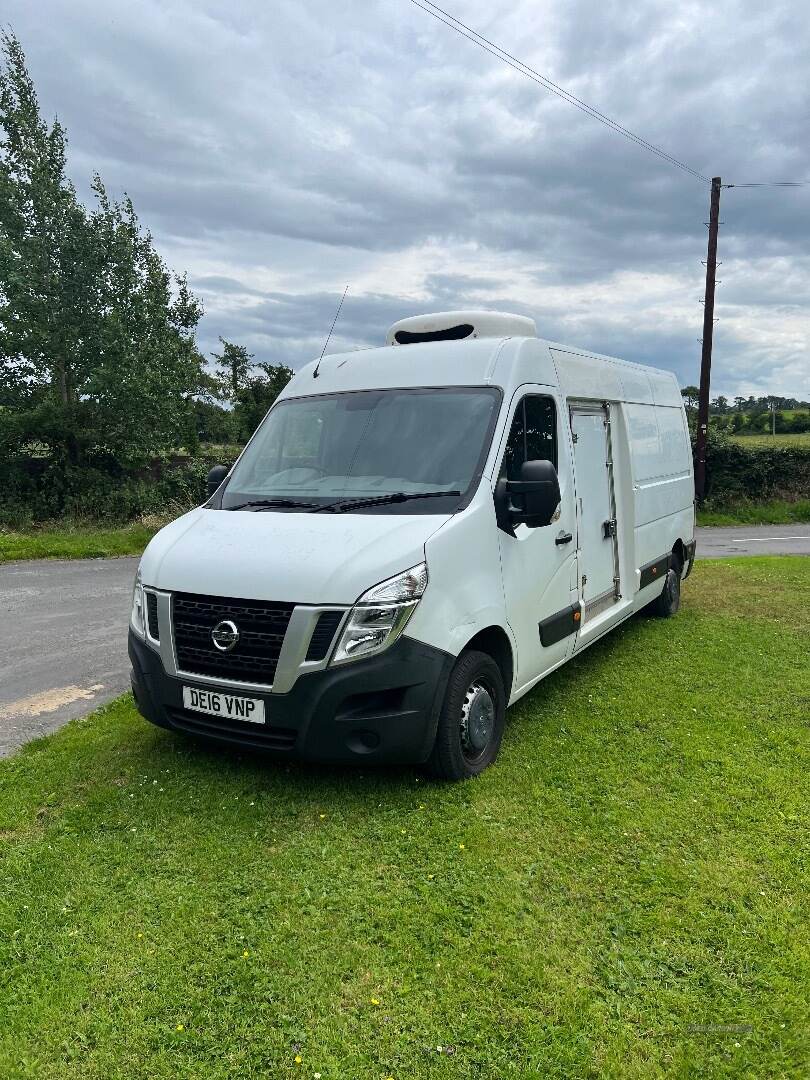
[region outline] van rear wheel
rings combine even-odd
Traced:
[[[505,721],[506,698],[500,668],[488,654],[475,650],[467,650],[460,655],[450,675],[439,720],[434,748],[427,763],[427,771],[436,778],[457,781],[478,775],[496,759],[500,747]]]

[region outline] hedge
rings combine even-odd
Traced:
[[[181,457],[154,460],[147,467],[139,469],[105,468],[97,466],[59,467],[45,459],[21,459],[5,467],[0,485],[0,527],[18,529],[58,519],[86,519],[108,523],[127,523],[148,514],[178,514],[200,503],[205,496],[206,476],[213,464],[232,462],[205,456],[192,459]]]
[[[6,464],[0,477],[0,527],[17,529],[62,518],[88,519],[110,523],[126,523],[147,514],[179,514],[204,499],[206,474],[214,463],[232,464],[233,457],[205,454],[194,458],[177,456],[153,461],[145,468],[128,470],[109,466],[59,467],[43,458],[25,458]],[[810,448],[798,446],[775,447],[743,446],[712,431],[707,453],[707,497],[715,508],[742,500],[757,502],[777,498],[792,500],[810,497]]]
[[[743,498],[754,501],[778,498],[794,499],[810,497],[810,448],[801,446],[768,447],[756,446],[747,447],[716,433],[711,433],[707,449],[707,483],[706,494],[716,506]]]

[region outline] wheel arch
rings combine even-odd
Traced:
[[[680,576],[687,561],[687,553],[686,548],[682,540],[679,537],[675,542],[672,548],[672,554],[679,564],[678,570]]]
[[[479,631],[467,642],[462,651],[474,649],[483,652],[492,657],[500,669],[503,681],[505,697],[508,704],[512,693],[514,674],[514,660],[512,643],[508,635],[503,628],[497,625],[491,625]]]

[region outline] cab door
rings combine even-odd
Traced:
[[[545,388],[520,390],[515,399],[509,431],[502,453],[499,471],[493,479],[518,480],[522,463],[528,460],[545,459],[551,461],[558,473],[562,500],[554,519],[549,526],[534,528],[521,524],[514,527],[514,536],[499,528],[499,540],[506,613],[517,643],[517,687],[525,686],[565,660],[573,649],[578,617],[576,519],[572,468],[562,404]]]

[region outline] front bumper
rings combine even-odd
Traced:
[[[249,749],[274,752],[324,762],[421,763],[427,759],[432,748],[446,684],[454,659],[450,654],[403,636],[379,656],[301,675],[287,694],[216,687],[222,691],[264,700],[267,723],[262,726],[184,710],[182,686],[211,690],[211,685],[187,676],[180,678],[167,675],[157,652],[129,630],[129,650],[133,693],[140,713],[155,725]]]

